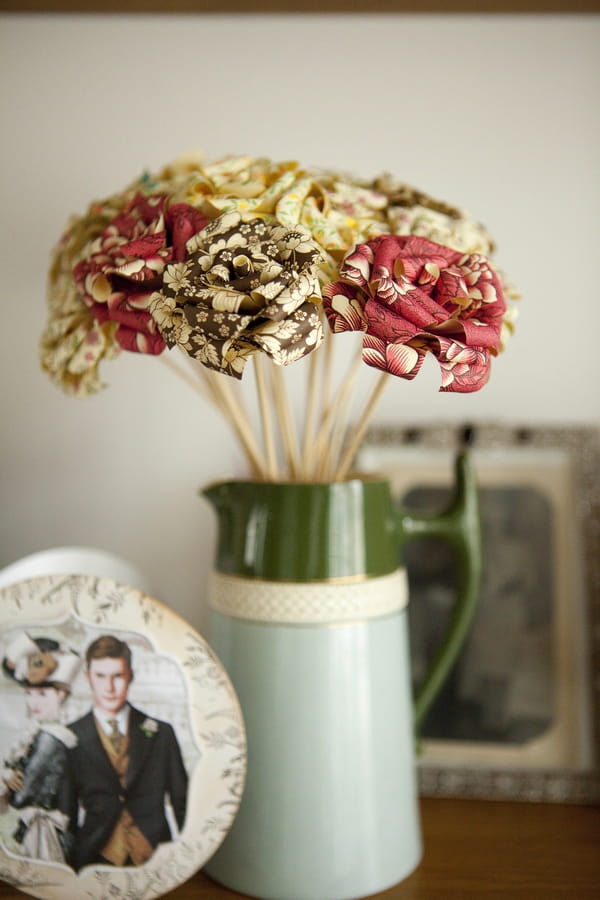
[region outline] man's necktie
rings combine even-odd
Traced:
[[[117,720],[113,718],[107,721],[110,726],[111,730],[109,735],[109,739],[116,753],[119,754],[123,746],[124,737],[119,730]]]

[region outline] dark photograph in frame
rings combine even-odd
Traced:
[[[598,547],[600,535],[600,433],[592,427],[533,427],[488,424],[475,427],[432,425],[403,428],[379,426],[370,430],[359,454],[358,469],[387,476],[397,505],[422,513],[442,510],[450,498],[455,452],[468,441],[477,476],[482,524],[484,559],[480,598],[470,634],[448,679],[424,722],[418,770],[422,795],[478,797],[591,803],[600,801],[600,686],[597,675],[600,658],[600,565]],[[455,594],[453,553],[448,545],[432,538],[408,543],[404,553],[410,584],[409,615],[413,682],[416,690],[443,635]]]

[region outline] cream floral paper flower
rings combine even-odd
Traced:
[[[48,321],[40,339],[40,361],[43,369],[55,383],[71,394],[86,396],[97,392],[104,386],[99,373],[99,365],[102,360],[117,357],[120,349],[115,340],[116,323],[97,321],[84,303],[73,277],[73,269],[87,243],[96,237],[123,208],[134,194],[126,192],[91,204],[85,216],[72,218],[67,229],[53,252],[48,281]]]
[[[320,282],[324,284],[334,277],[341,257],[359,241],[388,230],[385,213],[388,198],[381,192],[340,173],[303,169],[297,161],[272,162],[268,159],[237,156],[225,158],[202,168],[191,168],[187,180],[180,174],[177,190],[174,195],[178,200],[194,205],[210,218],[230,210],[258,216],[274,216],[279,222],[290,227],[305,226],[321,249],[322,258],[319,268]]]

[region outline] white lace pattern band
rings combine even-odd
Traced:
[[[307,624],[333,624],[368,619],[390,614],[404,608],[408,600],[408,586],[405,568],[383,576],[353,580],[325,581],[304,583],[268,581],[213,572],[210,579],[209,594],[211,607],[218,612],[236,618],[268,623]]]

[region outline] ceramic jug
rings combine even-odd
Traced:
[[[380,891],[404,879],[418,864],[422,852],[415,770],[415,737],[419,725],[450,668],[465,637],[477,599],[481,562],[477,491],[469,457],[463,453],[456,459],[456,491],[451,505],[437,516],[415,516],[395,507],[387,481],[368,477],[327,484],[303,483],[228,482],[211,485],[202,492],[216,509],[218,524],[216,560],[210,583],[210,643],[228,672],[238,694],[247,729],[248,767],[244,797],[230,833],[207,867],[208,875],[230,888],[266,900],[350,900]],[[414,701],[411,691],[407,621],[408,584],[401,551],[407,541],[426,535],[442,536],[452,543],[457,553],[458,591],[452,618],[444,643]]]

